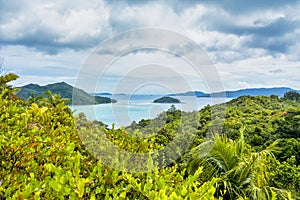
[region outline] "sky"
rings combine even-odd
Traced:
[[[125,32],[137,30],[150,27],[181,35],[191,40],[203,50],[212,63],[211,67],[217,69],[219,80],[225,90],[260,87],[289,87],[300,90],[300,80],[299,76],[300,68],[300,1],[272,1],[256,0],[250,1],[230,0],[208,1],[183,1],[175,0],[153,1],[134,1],[64,0],[49,1],[43,0],[10,1],[0,0],[0,59],[4,72],[12,72],[17,74],[21,77],[14,82],[14,86],[20,86],[30,83],[45,84],[64,81],[77,86],[78,78],[91,55],[104,43]],[[176,53],[159,49],[131,51],[121,56],[116,54],[126,44],[134,44],[127,36],[122,43],[102,50],[99,54],[115,56],[115,61],[109,65],[105,73],[100,73],[102,59],[97,60],[97,67],[89,68],[85,83],[78,86],[90,92],[149,92],[157,93],[166,92],[182,92],[189,90],[213,91],[217,88],[211,88],[207,80],[212,78],[205,75],[194,73],[191,63],[179,56],[189,54],[193,57],[200,57],[193,48],[182,48],[178,50],[179,57]],[[150,41],[147,36],[137,34],[134,39],[146,43]],[[170,34],[163,35],[154,42],[164,45]],[[186,88],[183,83],[187,83]]]

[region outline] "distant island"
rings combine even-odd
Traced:
[[[100,93],[89,93],[93,96],[112,96],[112,94],[108,92],[104,92]]]
[[[207,93],[199,91],[189,91],[184,93],[170,94],[167,96],[186,96],[205,97],[222,97],[233,98],[237,98],[241,96],[267,96],[276,95],[280,97],[284,97],[283,96],[286,92],[293,91],[295,91],[291,88],[285,87],[274,87],[270,88],[251,88],[243,89],[232,91],[227,91],[212,93]]]
[[[122,93],[112,93],[114,94],[107,92],[101,92],[99,93],[89,93],[93,96],[106,96],[121,95],[126,95],[128,94]]]
[[[157,99],[152,102],[154,103],[180,103],[182,102],[178,99],[166,96],[164,97],[162,97]]]
[[[113,99],[106,97],[97,96],[93,96],[89,94],[83,90],[72,86],[64,82],[60,82],[58,83],[50,84],[43,86],[41,86],[37,84],[30,84],[20,87],[20,91],[16,94],[21,98],[28,99],[33,94],[36,96],[45,96],[44,92],[49,90],[50,91],[54,94],[60,94],[62,98],[66,98],[70,99],[70,104],[73,105],[88,105],[101,104],[114,103],[118,102],[114,99]],[[74,97],[73,99],[73,95],[74,93]]]
[[[189,96],[204,97],[210,97],[210,94],[209,93],[205,93],[200,91],[189,91],[187,92],[174,94],[170,94],[167,96]]]

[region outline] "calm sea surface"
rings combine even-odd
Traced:
[[[162,95],[115,95],[111,96],[107,96],[117,100],[119,102],[112,104],[106,104],[83,106],[71,106],[71,109],[78,113],[82,112],[86,115],[89,120],[94,120],[96,119],[110,126],[114,123],[116,127],[130,125],[133,120],[137,122],[143,119],[151,119],[155,118],[158,114],[169,109],[172,104],[165,104],[151,103],[156,99],[162,97]],[[199,110],[205,106],[209,104],[210,105],[227,102],[232,99],[226,98],[198,98],[194,96],[176,96],[176,98],[180,99],[182,103],[178,104],[174,104],[176,108],[184,111],[188,111]]]

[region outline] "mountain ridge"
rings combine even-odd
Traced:
[[[42,86],[33,83],[25,85],[21,87],[18,88],[22,89],[16,94],[21,98],[27,99],[33,94],[36,96],[45,96],[44,92],[48,91],[49,90],[54,94],[60,94],[62,98],[66,98],[70,99],[70,104],[73,105],[90,105],[99,104],[110,103],[114,103],[117,101],[116,100],[106,97],[97,96],[93,96],[89,94],[85,91],[79,88],[74,87],[65,82],[56,82],[58,83],[53,83]]]
[[[299,90],[295,90],[291,88],[287,87],[276,87],[266,88],[262,87],[264,88],[248,88],[236,90],[230,90],[222,92],[208,93],[207,93],[200,91],[189,91],[184,93],[170,94],[168,95],[171,96],[187,96],[206,97],[219,97],[236,98],[242,96],[267,96],[276,95],[280,97],[282,97],[286,92],[291,91],[295,91],[299,92]]]
[[[55,94],[60,94],[62,98],[66,98],[70,99],[70,104],[77,105],[102,104],[100,103],[114,103],[117,101],[108,97],[114,95],[108,92],[93,93],[89,93],[81,89],[74,87],[63,81],[63,82],[52,83],[42,86],[37,84],[31,83],[20,87],[18,87],[22,89],[17,94],[20,98],[28,99],[32,93],[37,96],[45,96],[44,92],[48,90]],[[295,91],[300,92],[299,90],[295,90],[289,87],[275,87],[267,88],[264,87],[260,88],[247,88],[236,90],[230,90],[222,92],[208,93],[200,91],[189,91],[181,93],[173,94],[168,94],[164,96],[174,97],[175,96],[195,96],[200,98],[203,97],[219,97],[236,98],[242,96],[267,96],[276,95],[282,97],[286,92],[291,91]],[[72,99],[74,93],[77,99]]]

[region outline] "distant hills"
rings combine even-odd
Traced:
[[[110,103],[114,103],[117,101],[116,100],[106,97],[97,96],[93,96],[89,94],[83,90],[72,86],[64,82],[60,82],[58,83],[50,84],[43,86],[41,86],[37,84],[30,84],[20,87],[21,91],[17,93],[18,96],[22,98],[27,99],[32,95],[32,93],[36,96],[45,96],[44,92],[48,90],[49,90],[54,94],[60,94],[62,98],[66,98],[70,99],[70,104],[77,105],[88,105],[99,104]],[[75,94],[73,100],[73,94]]]
[[[109,98],[112,94],[107,92],[98,93],[94,93],[90,94],[81,89],[72,86],[64,82],[57,82],[59,83],[50,84],[42,86],[35,84],[30,84],[20,87],[21,91],[16,94],[22,98],[27,99],[31,96],[32,92],[35,96],[45,96],[44,91],[50,90],[54,94],[60,94],[62,98],[66,98],[70,99],[70,104],[77,105],[88,105],[109,103],[113,103],[117,102],[116,100]],[[229,91],[213,93],[211,94],[200,91],[191,91],[183,93],[165,95],[170,97],[179,96],[185,96],[208,97],[224,97],[224,94],[228,98],[236,98],[242,96],[265,96],[276,95],[282,97],[285,93],[289,91],[293,91],[293,88],[283,87],[275,87],[271,88],[252,88],[244,89],[233,91]],[[74,93],[76,98],[72,99]],[[167,101],[168,99],[162,99]]]
[[[225,96],[228,98],[236,98],[242,96],[267,96],[276,95],[280,97],[282,97],[284,94],[285,93],[289,91],[293,91],[293,89],[286,87],[276,87],[272,88],[252,88],[244,89],[233,91],[228,91],[213,93],[212,94],[206,93],[199,91],[191,91],[184,93],[173,94],[169,94],[169,96],[188,96],[205,97],[209,97],[211,96],[216,97],[220,97]]]
[[[191,91],[183,93],[171,94],[167,95],[170,96],[190,96],[205,97],[210,97],[210,94],[209,93],[205,93],[200,91]]]
[[[286,87],[280,87],[276,88],[253,88],[245,89],[234,91],[227,91],[225,92],[226,97],[231,98],[236,98],[242,96],[267,96],[276,95],[280,97],[282,97],[284,94],[285,93],[289,91],[292,91],[293,89]],[[216,96],[224,94],[224,93],[216,93],[212,95],[214,95]]]

